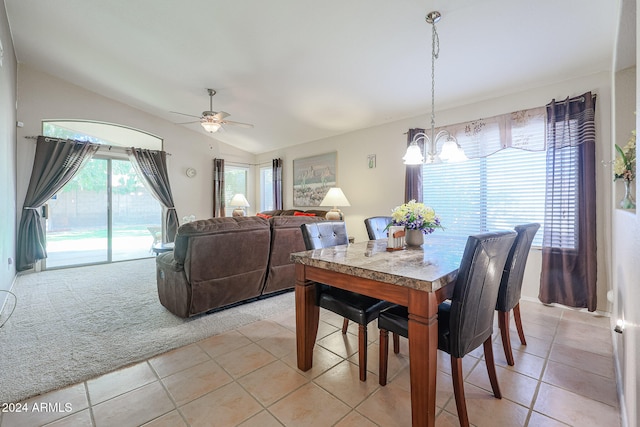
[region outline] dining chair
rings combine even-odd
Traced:
[[[509,313],[513,309],[513,316],[518,334],[522,345],[527,345],[522,326],[519,303],[525,267],[532,242],[540,226],[538,223],[530,223],[516,226],[517,237],[512,247],[506,262],[501,281],[496,307],[498,314],[498,322],[502,340],[504,352],[507,362],[510,366],[514,366],[514,360],[511,345],[509,329]]]
[[[364,221],[368,235],[369,240],[386,239],[387,237],[387,229],[388,225],[392,222],[392,217],[388,216],[377,216],[373,217],[367,218]]]
[[[438,349],[450,354],[453,386],[460,426],[469,426],[463,385],[462,358],[480,345],[484,345],[484,357],[494,396],[500,400],[501,394],[496,373],[492,348],[493,317],[503,269],[508,255],[516,236],[514,231],[500,231],[469,236],[465,248],[454,287],[452,298],[440,304],[438,308]],[[382,386],[386,385],[388,356],[388,331],[408,338],[408,311],[406,307],[394,305],[379,314],[378,323],[380,335],[379,381]]]
[[[359,367],[359,377],[361,381],[366,381],[367,353],[367,326],[371,321],[376,319],[381,310],[391,305],[391,303],[381,300],[323,284],[316,283],[316,305],[340,315],[344,318],[342,332],[346,335],[349,319],[359,324],[358,337]],[[348,237],[345,223],[341,221],[318,222],[302,224],[301,228],[303,237],[307,250],[325,248],[338,245],[348,244]]]

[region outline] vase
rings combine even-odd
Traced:
[[[635,209],[636,207],[633,197],[631,193],[631,181],[624,180],[625,189],[625,193],[624,197],[621,201],[619,206],[623,209]]]
[[[424,242],[424,235],[421,230],[406,230],[405,241],[406,245],[409,246],[417,247],[423,244]]]

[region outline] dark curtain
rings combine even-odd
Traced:
[[[272,163],[273,171],[272,169],[273,189],[273,198],[274,204],[273,209],[278,210],[283,210],[283,187],[282,178],[283,162],[281,158],[276,158],[278,159],[273,159]]]
[[[36,149],[31,177],[25,199],[18,232],[17,251],[17,270],[21,271],[31,269],[37,261],[47,257],[46,248],[46,236],[41,216],[38,209],[42,206],[76,175],[83,165],[90,160],[100,145],[81,141],[64,140],[39,136],[36,143]]]
[[[547,176],[544,231],[543,240],[541,281],[539,299],[544,303],[556,303],[579,308],[586,308],[590,311],[596,311],[596,227],[595,112],[595,97],[589,92],[579,97],[558,102],[554,100],[547,106]]]
[[[405,190],[405,203],[415,199],[418,202],[423,202],[423,188],[422,179],[423,165],[406,165]],[[409,146],[414,137],[418,133],[424,133],[425,129],[414,128],[416,129],[410,129],[407,133],[407,146]],[[425,150],[424,143],[424,139],[420,139],[418,144],[424,156]]]
[[[225,205],[224,182],[224,159],[219,159],[214,159],[213,178],[213,217],[225,217]]]
[[[167,157],[166,152],[160,151],[136,148],[132,148],[127,151],[130,160],[136,171],[146,185],[147,188],[158,201],[162,204],[164,209],[163,225],[163,239],[167,242],[174,242],[179,223],[170,186],[167,168]]]

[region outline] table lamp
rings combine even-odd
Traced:
[[[350,206],[349,202],[341,189],[337,187],[332,187],[334,188],[330,188],[328,192],[320,204],[320,206],[334,206],[326,215],[326,219],[331,220],[343,220],[344,218],[343,214],[336,206]]]
[[[250,206],[247,200],[243,194],[237,193],[239,194],[235,194],[229,203],[229,206],[236,208],[232,211],[232,216],[246,216],[244,208]]]

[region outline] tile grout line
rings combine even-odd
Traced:
[[[87,381],[84,381],[83,384],[87,400],[89,413],[92,426],[96,426],[96,422],[93,410],[93,405],[92,405]]]
[[[187,426],[190,425],[181,410],[174,398],[162,380],[159,374],[150,362],[150,359],[145,360],[156,377],[159,383],[172,403],[174,407],[173,409],[156,417],[152,419],[147,421],[145,424],[149,423],[158,419],[168,414],[174,410],[177,412],[184,421]],[[195,365],[196,366],[207,362],[205,361]],[[206,352],[205,353],[209,358],[210,356]],[[186,370],[185,368],[178,373]],[[169,377],[170,375],[166,376]]]
[[[562,310],[556,324],[550,346],[544,359],[544,363],[537,381],[536,388],[532,397],[525,420],[524,427],[528,426],[535,406],[544,375],[546,370],[550,355],[552,351],[560,325],[564,312]],[[545,413],[544,415],[548,417]],[[562,421],[556,420],[560,422]]]

